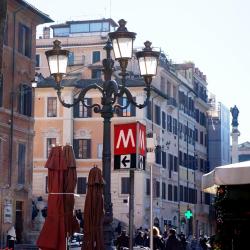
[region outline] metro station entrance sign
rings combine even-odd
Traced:
[[[118,124],[114,125],[114,170],[127,169],[136,169],[145,170],[146,145],[146,126],[138,122],[134,122],[136,123]]]

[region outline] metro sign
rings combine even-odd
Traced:
[[[114,125],[114,154],[116,155],[120,155],[137,153],[141,155],[145,156],[146,152],[146,127],[142,124],[138,122],[134,123],[124,124],[118,124]],[[139,152],[136,151],[138,150]]]
[[[145,169],[146,144],[146,127],[142,123],[136,122],[137,123],[119,124],[114,125],[114,159],[115,169],[128,169],[132,168]]]

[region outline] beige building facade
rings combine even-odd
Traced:
[[[26,1],[18,0],[7,0],[7,14],[5,22],[4,40],[3,47],[3,64],[1,65],[0,86],[0,191],[0,248],[5,247],[7,232],[13,226],[16,232],[16,243],[29,242],[29,233],[31,229],[32,207],[32,191],[33,141],[34,131],[33,127],[34,123],[33,112],[33,92],[31,82],[34,78],[35,74],[35,37],[37,25],[52,21],[47,15],[30,5]]]
[[[147,131],[155,135],[155,160],[153,164],[153,210],[154,224],[158,226],[163,230],[165,225],[171,225],[188,234],[205,233],[209,234],[208,222],[209,210],[201,191],[201,176],[206,170],[207,157],[205,115],[207,109],[206,98],[206,92],[207,84],[205,78],[192,63],[176,65],[170,63],[162,53],[157,76],[153,79],[150,103],[146,108],[140,110],[130,106],[112,118],[112,149],[113,147],[113,125],[138,121],[146,125]],[[51,144],[64,144],[69,143],[73,145],[77,162],[78,183],[76,191],[79,195],[76,199],[76,208],[83,211],[86,192],[88,171],[95,165],[102,167],[102,118],[92,110],[88,110],[81,104],[71,109],[63,108],[56,97],[56,91],[52,88],[55,84],[51,78],[42,79],[49,76],[47,63],[44,52],[52,47],[53,40],[58,39],[62,42],[62,47],[70,51],[68,71],[68,75],[63,81],[64,88],[62,94],[65,101],[72,102],[79,92],[80,88],[92,83],[100,83],[102,79],[102,59],[106,58],[103,48],[106,42],[108,32],[113,31],[117,24],[111,19],[102,19],[78,22],[69,22],[59,25],[51,26],[54,37],[50,38],[49,29],[45,28],[44,36],[37,40],[37,72],[41,73],[39,85],[35,92],[35,136],[34,145],[33,196],[42,196],[47,200],[46,185],[47,171],[44,167]],[[149,164],[146,160],[146,170],[135,172],[135,227],[148,228],[150,223],[150,183]],[[111,184],[111,192],[115,222],[121,221],[128,225],[129,205],[129,172],[123,171],[112,171]],[[136,61],[134,57],[128,67],[128,85],[137,102],[142,104],[145,99],[142,80],[139,76]],[[89,91],[86,96],[86,103],[100,103],[100,95],[95,91]],[[185,219],[185,213],[189,209],[193,214],[192,219]],[[126,99],[122,99],[117,102],[125,103]],[[119,72],[119,68],[115,63],[115,67]],[[199,87],[195,87],[196,80]]]

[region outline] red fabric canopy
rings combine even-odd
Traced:
[[[77,222],[73,215],[74,199],[74,195],[64,193],[73,193],[75,185],[77,180],[75,166],[75,162],[73,152],[71,146],[65,146],[64,150],[61,146],[57,146],[52,148],[48,159],[45,166],[48,170],[48,190],[49,194],[48,199],[48,210],[46,219],[43,227],[37,241],[37,245],[40,249],[45,250],[66,250],[66,237],[69,232],[70,236],[74,231],[79,231],[79,224],[77,227]]]
[[[64,196],[64,201],[65,223],[65,229],[68,236],[72,236],[74,232],[79,232],[80,230],[79,224],[77,220],[75,215],[73,215],[74,207],[74,196],[73,194],[77,183],[77,179],[76,164],[74,154],[72,147],[73,146],[66,145],[63,149],[65,159],[67,168],[67,171],[64,172],[64,192],[66,193]]]
[[[89,171],[88,182],[88,189],[85,202],[84,213],[84,243],[82,249],[87,250],[104,250],[103,229],[104,206],[103,195],[103,184],[104,184],[101,171],[98,167],[94,167]]]

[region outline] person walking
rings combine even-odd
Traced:
[[[164,250],[164,245],[162,237],[161,237],[159,229],[157,227],[153,227],[153,250]]]
[[[122,230],[120,235],[117,238],[116,245],[118,250],[122,250],[124,248],[129,248],[129,237],[126,233],[126,230]]]
[[[165,250],[182,250],[181,246],[181,242],[180,241],[176,236],[176,230],[174,229],[169,229],[169,231],[168,238],[167,238]]]

